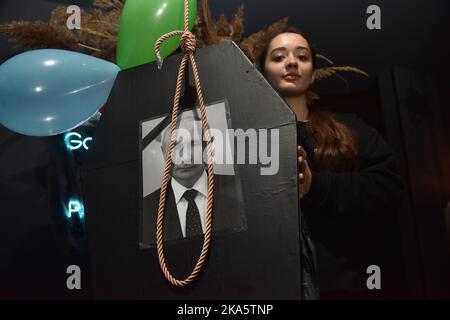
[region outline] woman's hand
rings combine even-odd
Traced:
[[[311,186],[312,177],[312,174],[307,162],[306,159],[307,156],[305,150],[300,146],[298,146],[298,153],[299,175],[299,196],[301,200],[309,191]]]

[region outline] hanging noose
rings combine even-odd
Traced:
[[[167,280],[175,286],[185,286],[194,281],[200,272],[205,262],[209,250],[212,231],[212,213],[213,203],[214,181],[212,147],[212,143],[206,114],[206,110],[197,67],[194,55],[196,48],[196,37],[188,30],[188,15],[189,11],[188,6],[188,0],[184,0],[184,31],[174,31],[166,34],[159,38],[155,45],[155,51],[158,61],[158,69],[162,68],[162,59],[160,53],[160,46],[166,40],[176,35],[181,36],[181,47],[184,54],[178,74],[174,102],[171,119],[170,140],[161,187],[158,213],[157,218],[157,249],[160,266]],[[206,217],[206,228],[204,236],[204,240],[200,256],[191,274],[186,278],[182,280],[175,279],[170,272],[166,264],[164,255],[163,232],[163,226],[165,206],[167,189],[172,167],[172,155],[176,140],[176,127],[182,84],[188,59],[191,63],[194,75],[195,85],[200,107],[202,130],[205,136],[207,143],[207,163],[208,187]]]

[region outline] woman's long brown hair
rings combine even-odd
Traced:
[[[314,170],[321,171],[344,172],[351,172],[357,170],[356,163],[356,158],[358,147],[357,138],[354,132],[343,124],[337,121],[331,113],[327,111],[314,110],[314,108],[309,108],[310,113],[308,118],[315,140],[316,148],[314,156],[314,163],[308,165]],[[259,67],[265,73],[264,66],[268,48],[272,40],[281,33],[295,33],[301,35],[309,44],[311,51],[313,68],[315,69],[316,65],[316,53],[314,47],[311,46],[311,42],[298,30],[294,28],[287,28],[271,34],[264,49],[261,54],[259,61]]]

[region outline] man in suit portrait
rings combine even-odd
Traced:
[[[186,111],[178,118],[177,138],[173,154],[172,172],[167,191],[164,219],[164,241],[180,240],[203,235],[206,228],[206,218],[208,183],[207,167],[203,158],[203,153],[206,148],[206,142],[202,138],[201,122],[195,115],[193,111]],[[245,216],[243,212],[243,203],[240,191],[240,185],[236,175],[228,176],[214,174],[213,228],[213,233],[232,231],[239,231],[245,229]],[[159,204],[160,188],[143,198],[142,227],[142,245],[156,245],[156,223]],[[170,127],[168,126],[161,132],[161,150],[165,158],[167,154],[170,142]]]

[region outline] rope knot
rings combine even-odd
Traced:
[[[181,36],[181,47],[183,52],[189,54],[194,53],[196,50],[196,39],[195,35],[191,32],[189,31],[185,31]]]

